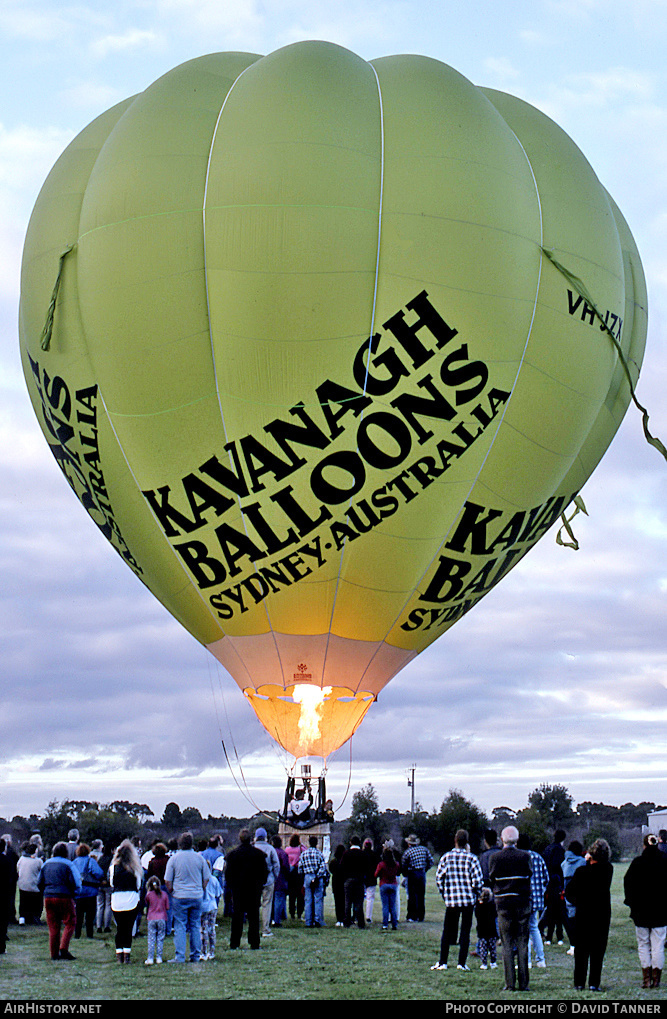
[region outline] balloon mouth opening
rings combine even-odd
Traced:
[[[355,692],[345,687],[323,686],[305,682],[284,687],[269,685],[245,689],[244,693],[252,705],[260,721],[275,739],[296,758],[306,756],[326,757],[348,740],[363,719],[376,696],[370,692]]]

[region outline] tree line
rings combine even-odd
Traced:
[[[370,783],[354,793],[349,818],[334,822],[331,841],[346,841],[354,835],[371,838],[377,846],[390,837],[398,844],[412,832],[439,854],[453,847],[455,831],[462,827],[469,833],[471,849],[476,852],[481,850],[485,831],[492,828],[498,832],[511,823],[530,836],[533,848],[539,851],[548,845],[557,829],[564,830],[568,838],[577,838],[587,845],[599,837],[608,839],[614,859],[636,851],[648,813],[666,808],[649,801],[615,806],[587,801],[576,804],[566,786],[542,784],[529,794],[526,806],[518,810],[505,806],[494,807],[490,816],[456,789],[450,789],[439,808],[427,811],[418,803],[414,813],[389,809],[381,810],[376,790]],[[206,819],[197,808],[168,803],[161,817],[156,817],[148,805],[122,800],[107,803],[67,799],[60,802],[52,800],[42,815],[16,816],[9,821],[0,817],[0,824],[14,836],[15,843],[24,843],[34,832],[39,832],[45,845],[50,848],[73,828],[78,829],[81,841],[100,839],[108,846],[118,844],[124,837],[137,838],[143,843],[155,837],[167,840],[188,829],[199,838],[206,838],[215,833],[225,833],[228,846],[234,841],[241,827],[263,825],[271,835],[278,832],[278,812],[269,810],[246,818],[207,815]]]

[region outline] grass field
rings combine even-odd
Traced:
[[[71,942],[73,962],[50,962],[46,927],[11,927],[6,956],[0,958],[0,1000],[28,999],[32,1001],[183,1000],[420,1000],[517,1000],[517,996],[503,990],[502,960],[495,971],[480,971],[477,958],[469,959],[470,972],[429,970],[438,955],[444,908],[430,873],[426,916],[424,924],[400,924],[397,932],[382,932],[379,895],[376,899],[374,924],[364,930],[336,928],[333,923],[331,894],[325,898],[325,929],[306,929],[299,921],[290,921],[253,952],[244,944],[241,951],[229,952],[229,920],[219,918],[217,959],[197,964],[144,966],[146,938],[135,939],[130,966],[116,963],[113,933]],[[573,958],[565,953],[569,945],[547,947],[547,969],[531,969],[531,989],[520,1000],[661,1000],[664,991],[642,991],[634,930],[623,902],[622,881],[625,865],[615,866],[612,927],[603,973],[603,994],[573,992],[572,979]],[[165,959],[173,958],[173,939],[167,939]],[[405,916],[405,901],[400,906]]]

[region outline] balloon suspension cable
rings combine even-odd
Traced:
[[[64,264],[66,257],[73,249],[75,245],[71,245],[60,254],[58,270],[55,282],[47,312],[45,324],[41,336],[41,349],[45,351],[49,350],[53,329],[56,305],[63,272]]]
[[[343,806],[348,796],[351,784],[352,766],[352,744],[353,736],[351,736],[349,740],[349,757],[348,780],[347,786],[342,800],[335,809],[335,813],[338,813]]]
[[[596,305],[583,281],[560,263],[554,256],[552,251],[543,247],[541,251],[587,303],[595,316],[599,320],[601,330],[607,334],[616,349],[629,385],[632,400],[642,415],[643,430],[647,442],[655,448],[667,461],[667,449],[659,438],[652,435],[648,427],[649,417],[648,412],[637,399],[634,385],[627,360],[620,344]],[[570,524],[573,518],[581,511],[588,514],[580,495],[574,498],[575,510],[568,519],[564,512],[560,515],[563,522],[556,539],[558,544],[578,550],[579,544],[575,537]],[[560,533],[565,529],[572,540],[568,542],[563,540]]]
[[[243,768],[237,751],[222,689],[218,672],[218,680],[228,729],[232,740],[232,744],[236,761],[243,783],[243,789],[234,772],[224,741],[211,671],[210,656],[207,652],[207,663],[212,695],[223,753],[233,780],[239,791],[246,801],[254,808],[256,813],[272,819],[270,815],[260,809],[253,799],[243,772]]]

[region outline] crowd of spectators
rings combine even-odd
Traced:
[[[409,833],[401,850],[389,839],[375,849],[372,840],[354,837],[332,849],[320,834],[294,831],[284,846],[281,836],[269,837],[265,828],[241,829],[237,845],[225,852],[223,836],[217,834],[197,845],[190,831],[167,843],[155,839],[143,850],[136,840],[126,839],[116,846],[106,848],[99,839],[85,844],[74,828],[47,853],[37,832],[16,852],[10,834],[0,839],[0,954],[5,953],[8,926],[44,926],[51,960],[72,961],[71,942],[113,933],[118,964],[128,965],[138,937],[146,936],[145,965],[165,962],[165,939],[173,938],[173,964],[214,960],[220,919],[230,917],[229,949],[239,949],[245,928],[251,950],[291,920],[302,921],[307,928],[324,927],[324,898],[330,885],[336,926],[363,929],[373,922],[377,896],[382,931],[397,930],[404,909],[406,925],[424,923],[428,872],[435,868],[435,882],[445,907],[439,954],[431,969],[439,972],[450,968],[450,948],[457,946],[456,970],[470,972],[469,960],[478,958],[480,970],[497,970],[501,954],[505,990],[528,991],[532,966],[547,969],[545,946],[562,945],[573,958],[573,986],[599,992],[610,926],[612,867],[608,842],[598,838],[586,849],[560,829],[541,854],[532,849],[529,838],[510,825],[499,835],[489,828],[480,854],[472,853],[464,828],[454,833],[454,846],[435,863],[430,849]],[[645,835],[642,853],[631,862],[624,879],[625,900],[635,929],[643,989],[660,987],[667,930],[667,833]]]

